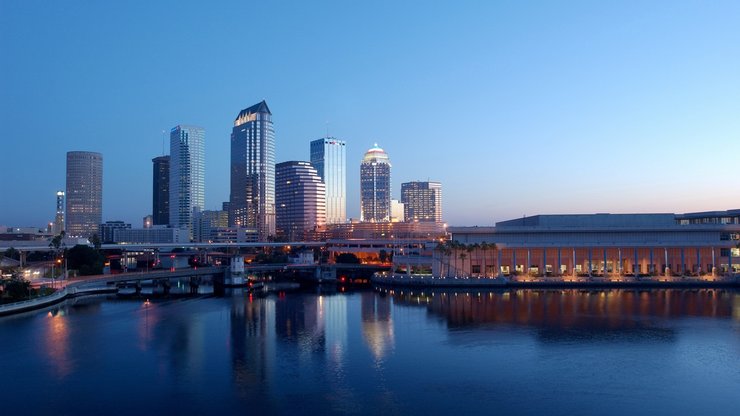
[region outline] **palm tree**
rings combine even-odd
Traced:
[[[462,262],[462,267],[463,275],[464,277],[465,267],[465,259],[467,256],[467,254],[463,251],[459,256]]]
[[[488,277],[487,268],[487,264],[486,260],[487,254],[489,248],[489,244],[487,242],[483,241],[480,245],[480,246],[483,251],[483,257],[482,261],[483,273],[484,277]]]
[[[491,248],[493,252],[492,261],[493,262],[491,262],[494,267],[494,275],[491,277],[497,277],[500,273],[500,266],[499,264],[497,268],[497,263],[495,255],[496,253],[497,247],[495,243],[492,243],[488,245],[490,250]]]
[[[469,264],[470,268],[469,276],[472,276],[472,260],[473,258],[472,253],[477,251],[479,249],[480,245],[477,243],[472,243],[474,244],[467,245],[466,248],[467,253],[469,254],[470,260]]]

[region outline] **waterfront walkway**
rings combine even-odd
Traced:
[[[582,287],[589,288],[610,287],[614,288],[625,287],[717,287],[740,286],[740,276],[737,275],[707,278],[703,279],[694,277],[671,277],[657,276],[636,278],[632,277],[582,277],[574,278],[554,277],[524,278],[520,276],[514,279],[504,276],[494,277],[435,277],[428,275],[406,275],[402,274],[386,275],[374,275],[371,280],[373,284],[388,286],[426,287],[460,287],[489,288],[527,288],[550,287]]]

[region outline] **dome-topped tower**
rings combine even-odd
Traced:
[[[370,222],[385,222],[390,221],[391,191],[390,176],[391,178],[391,166],[389,158],[386,152],[375,143],[373,148],[369,149],[364,156],[361,165],[360,179],[361,203],[361,221]]]

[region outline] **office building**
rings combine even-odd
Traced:
[[[169,192],[170,170],[170,156],[161,156],[152,159],[153,164],[152,209],[153,225],[169,225]]]
[[[99,225],[102,221],[103,175],[103,155],[95,152],[71,151],[67,153],[66,174],[66,190],[65,195],[66,199],[65,220],[66,235],[70,237],[77,237],[88,238],[99,233]]]
[[[401,184],[401,201],[404,205],[404,213],[405,221],[412,222],[442,222],[442,190],[440,182],[427,182],[415,181]]]
[[[174,228],[188,229],[192,240],[193,236],[193,220],[195,213],[201,211],[205,207],[204,156],[204,147],[205,131],[199,127],[183,125],[178,125],[171,130],[170,139],[169,211],[169,224]]]
[[[325,185],[326,195],[326,223],[331,224],[346,223],[346,143],[333,137],[327,137],[321,139],[315,140],[310,143],[310,161],[317,171],[319,176]]]
[[[385,222],[390,221],[391,211],[391,165],[388,156],[384,150],[378,147],[377,143],[370,149],[365,154],[361,163],[360,172],[361,212],[361,221],[366,222]]]
[[[325,191],[325,185],[311,163],[300,161],[288,161],[276,165],[276,234],[287,239],[287,241],[300,241],[309,240],[326,224]]]
[[[404,222],[404,204],[400,201],[395,199],[391,199],[391,213],[390,222]]]
[[[56,211],[55,218],[53,224],[52,230],[52,234],[57,235],[64,231],[66,234],[65,227],[65,191],[57,191],[56,196]]]
[[[131,224],[126,223],[122,221],[107,221],[107,222],[100,224],[99,230],[100,242],[106,244],[115,243],[115,239],[114,236],[115,230],[124,229],[131,229]]]
[[[275,140],[271,113],[265,101],[260,102],[241,111],[235,119],[231,137],[231,173],[229,215],[230,226],[258,229],[259,241],[266,241],[275,234]]]
[[[156,244],[179,243],[186,243],[190,242],[190,231],[186,229],[174,228],[169,228],[163,225],[160,225],[149,228],[118,228],[113,231],[114,243],[139,244]]]
[[[228,227],[228,212],[221,210],[206,210],[199,213],[196,218],[195,227],[195,241],[202,242],[211,242],[215,240],[216,229],[223,229]]]

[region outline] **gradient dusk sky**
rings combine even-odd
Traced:
[[[140,228],[142,217],[151,213],[152,158],[162,154],[163,132],[178,124],[195,124],[206,129],[206,208],[217,209],[229,198],[229,144],[232,122],[240,110],[265,99],[273,113],[278,161],[309,159],[309,141],[329,134],[347,141],[347,216],[359,218],[359,163],[365,151],[377,142],[391,157],[393,197],[399,199],[401,182],[427,179],[443,182],[444,220],[453,225],[488,225],[501,220],[542,213],[645,212],[684,212],[740,208],[740,186],[736,185],[740,143],[740,1],[331,1],[31,1],[0,0],[0,178],[0,225],[41,226],[54,218],[55,191],[65,189],[65,153],[70,150],[98,151],[104,155],[104,220],[124,220]]]

